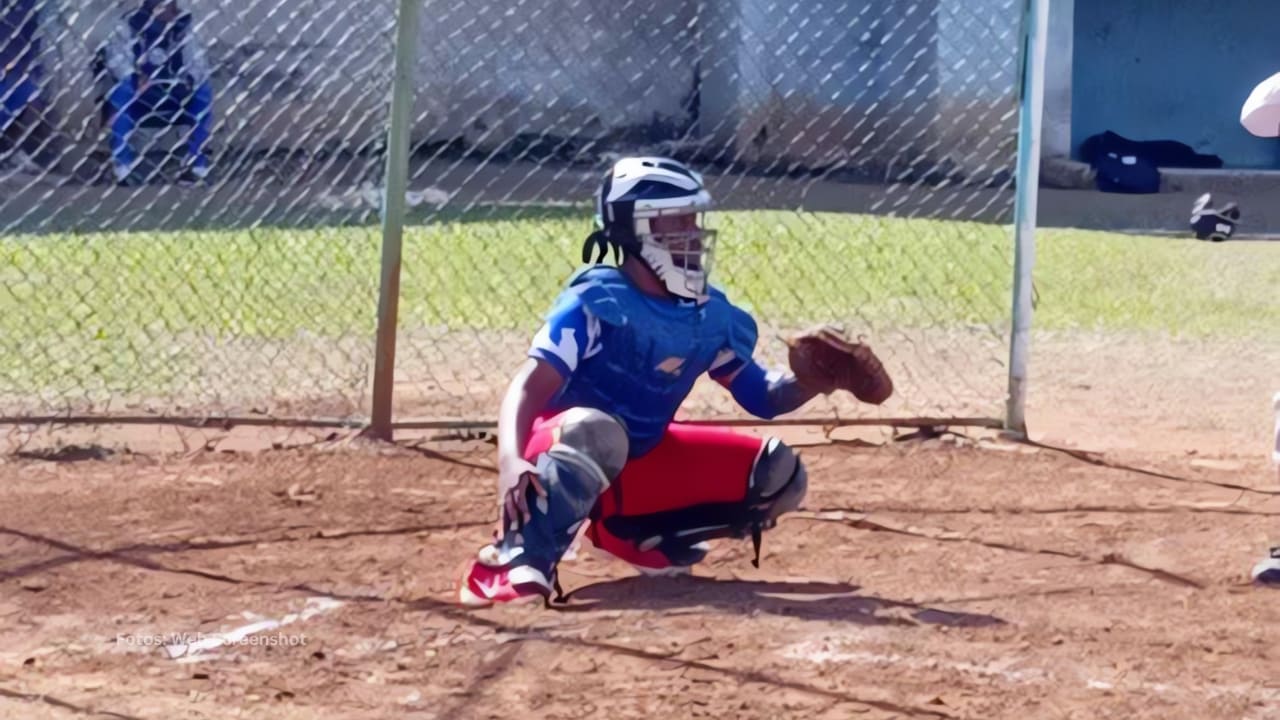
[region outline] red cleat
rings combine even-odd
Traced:
[[[470,562],[463,572],[458,585],[458,601],[463,607],[476,608],[487,607],[497,603],[517,603],[549,599],[554,583],[541,571],[523,561],[517,548],[514,557],[502,558],[500,550],[492,544],[480,549],[476,559]]]

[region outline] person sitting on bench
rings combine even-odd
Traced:
[[[183,181],[198,182],[208,179],[211,167],[205,148],[211,134],[213,93],[209,68],[203,48],[194,35],[192,15],[179,9],[176,0],[142,0],[140,7],[124,16],[106,46],[106,63],[115,83],[108,96],[111,112],[111,150],[116,179],[122,184],[135,184],[138,156],[129,143],[138,124],[153,124],[158,117],[162,124],[192,126],[188,141],[186,166],[182,175]]]

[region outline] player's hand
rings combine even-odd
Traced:
[[[522,457],[512,456],[499,459],[499,491],[502,502],[503,517],[511,526],[503,529],[517,530],[532,518],[528,502],[530,486],[534,489],[539,497],[546,498],[547,494],[539,479],[536,467]]]

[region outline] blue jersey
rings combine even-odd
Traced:
[[[757,339],[757,326],[751,315],[730,303],[721,291],[709,287],[710,298],[702,303],[650,296],[637,289],[621,270],[611,267],[593,267],[577,273],[556,301],[545,324],[534,338],[529,355],[552,364],[567,381],[552,401],[550,411],[555,413],[577,406],[597,409],[619,418],[628,432],[631,457],[641,456],[656,446],[699,377],[708,372],[715,378],[726,377],[750,362]]]

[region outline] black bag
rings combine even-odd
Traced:
[[[1160,188],[1160,174],[1157,167],[1142,156],[1122,155],[1111,153],[1100,156],[1095,164],[1096,174],[1096,185],[1100,191],[1107,192],[1133,194],[1143,194],[1158,193]]]
[[[1207,168],[1220,168],[1224,164],[1219,156],[1196,153],[1188,144],[1170,140],[1134,141],[1109,131],[1088,137],[1081,147],[1081,156],[1097,173],[1096,183],[1099,190],[1106,192],[1141,194],[1160,192],[1160,167]]]
[[[1145,158],[1156,167],[1167,167],[1213,169],[1223,167],[1224,163],[1220,156],[1196,153],[1188,144],[1170,140],[1138,141],[1131,140],[1110,131],[1091,136],[1081,146],[1081,156],[1084,161],[1096,167],[1100,159],[1110,154],[1121,156],[1131,155]]]

